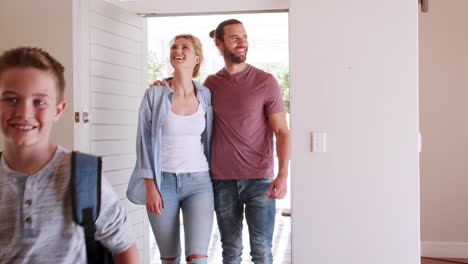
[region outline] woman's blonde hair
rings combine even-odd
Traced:
[[[199,56],[199,62],[194,68],[193,72],[192,77],[196,77],[200,74],[200,69],[204,59],[203,54],[203,50],[202,45],[199,39],[193,35],[189,34],[179,34],[181,35],[177,35],[170,41],[170,46],[178,39],[183,38],[188,40],[193,44],[194,50],[196,55]]]

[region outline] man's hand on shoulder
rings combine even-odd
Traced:
[[[147,87],[150,88],[154,86],[160,86],[164,85],[164,82],[161,80],[157,80],[155,81]]]

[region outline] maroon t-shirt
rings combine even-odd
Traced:
[[[214,125],[211,166],[212,178],[216,180],[231,180],[264,178],[273,176],[273,132],[268,120],[268,115],[284,111],[284,107],[280,89],[276,79],[271,75],[248,64],[245,69],[238,73],[231,75],[224,69],[208,77],[205,82],[205,86],[211,89],[214,114]]]

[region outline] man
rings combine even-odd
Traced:
[[[244,212],[248,224],[252,261],[257,264],[272,263],[272,241],[275,217],[275,199],[282,199],[287,191],[287,184],[290,138],[286,122],[284,107],[279,86],[273,76],[246,63],[248,48],[247,34],[242,23],[234,18],[219,24],[215,31],[211,34],[225,61],[225,67],[215,74],[208,77],[204,83],[212,92],[213,107],[215,114],[211,169],[215,196],[215,206],[223,250],[223,264],[241,264],[242,246],[242,224]],[[279,171],[275,178],[273,170],[273,133],[276,138],[276,150],[279,162]]]

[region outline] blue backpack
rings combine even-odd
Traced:
[[[101,157],[83,153],[73,150],[71,160],[71,182],[73,213],[74,221],[83,227],[86,244],[86,248],[88,264],[112,264],[113,260],[111,252],[100,243],[94,239],[96,229],[95,224],[100,212],[101,194],[101,183],[102,161]]]

